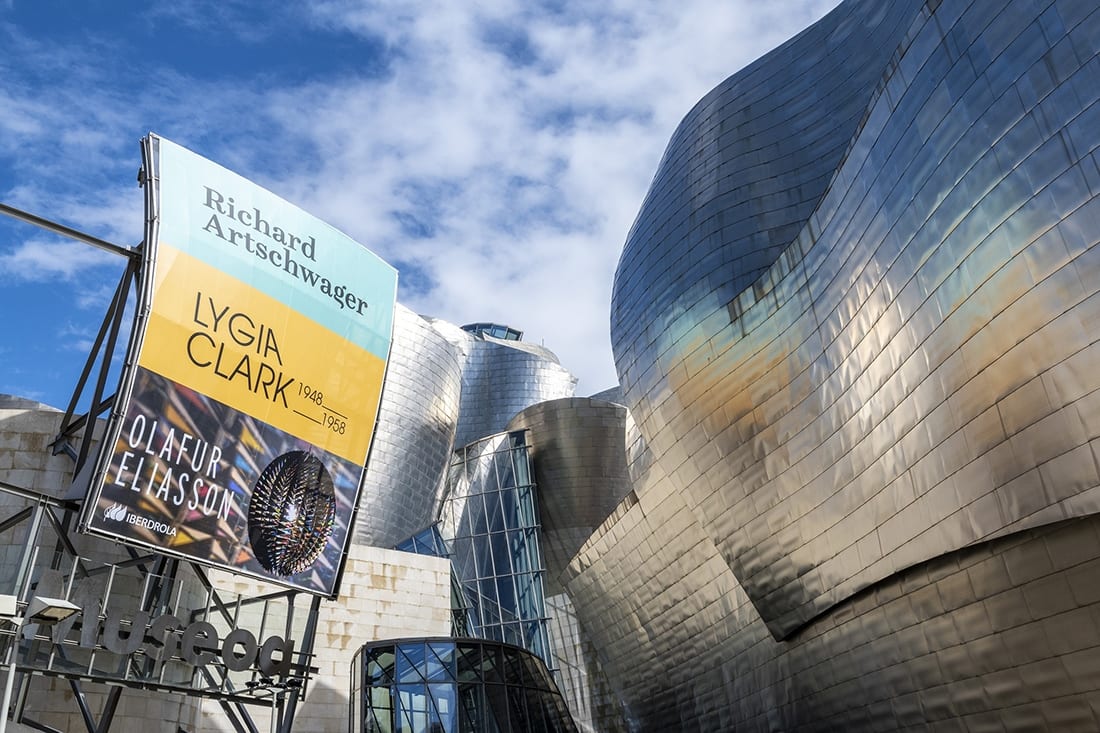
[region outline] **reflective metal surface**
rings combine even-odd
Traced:
[[[613,295],[612,336],[628,419],[627,446],[633,489],[574,558],[563,581],[577,616],[635,730],[1095,730],[1100,728],[1100,596],[1092,591],[1100,561],[1100,368],[1100,157],[1100,8],[1093,2],[876,2],[850,0],[813,27],[721,85],[689,114],[675,134],[624,249]]]
[[[782,642],[775,641],[741,586],[689,512],[674,511],[675,494],[658,507],[647,507],[645,496],[596,537],[574,561],[574,578],[567,584],[580,621],[627,710],[631,731],[884,731],[905,730],[1090,731],[1100,729],[1100,599],[1095,580],[1100,569],[1100,519],[1096,515],[1031,530],[943,556],[908,569],[847,599]]]
[[[486,436],[502,431],[510,419],[523,409],[542,401],[573,396],[577,379],[560,364],[556,356],[543,346],[516,340],[495,338],[487,332],[469,333],[451,324],[436,320],[434,325],[455,344],[463,357],[462,398],[455,445],[462,446]]]
[[[583,628],[571,599],[567,592],[547,597],[546,606],[550,621],[550,631],[555,669],[554,678],[577,727],[585,733],[625,733],[628,729],[622,705],[603,669],[600,652]]]
[[[509,430],[527,429],[539,500],[542,530],[542,545],[547,571],[547,593],[553,595],[562,591],[557,577],[592,533],[610,514],[632,488],[627,474],[624,433],[626,409],[620,405],[589,398],[570,398],[543,402],[528,408],[516,416],[509,424]]]
[[[399,304],[395,311],[394,333],[388,369],[356,523],[354,541],[361,544],[389,547],[431,523],[434,519],[436,498],[442,485],[454,442],[461,390],[461,359],[454,346],[427,321]]]
[[[393,344],[356,527],[355,542],[389,548],[433,522],[437,513],[451,451],[481,438],[503,431],[509,420],[523,409],[542,400],[571,396],[577,379],[558,363],[557,357],[544,347],[515,340],[497,339],[482,333],[469,333],[452,324],[419,316],[399,304],[396,310]]]
[[[625,248],[616,278],[612,322],[616,359],[627,403],[665,480],[635,486],[643,502],[687,512],[719,554],[775,637],[784,638],[854,593],[917,563],[996,536],[1096,511],[1100,498],[1094,440],[1100,436],[1098,314],[1100,275],[1100,175],[1094,150],[1100,143],[1100,14],[1090,2],[847,2],[809,30],[724,83],[701,102],[678,128]]]

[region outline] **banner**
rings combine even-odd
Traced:
[[[350,238],[255,184],[173,143],[150,135],[146,144],[145,185],[155,187],[147,202],[146,267],[151,269],[151,309],[140,325],[120,394],[127,396],[108,433],[82,517],[82,529],[318,594],[334,596],[377,414],[392,332],[397,271]]]

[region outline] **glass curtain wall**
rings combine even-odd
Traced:
[[[429,639],[382,642],[363,647],[352,661],[352,678],[364,682],[354,707],[352,733],[573,733],[577,730],[543,662],[523,649],[493,642],[468,639]]]
[[[524,431],[497,434],[473,443],[457,451],[449,469],[447,499],[443,502],[438,528],[448,548],[454,573],[460,583],[470,631],[474,636],[505,642],[526,648],[549,663],[548,620],[544,602],[543,565],[538,538],[539,528],[535,490]]]
[[[439,524],[435,523],[395,546],[400,551],[451,559],[451,553],[439,530]],[[466,603],[463,587],[453,569],[452,563],[451,587],[452,636],[458,637],[477,636],[473,627],[473,617]]]

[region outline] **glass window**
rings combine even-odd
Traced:
[[[504,681],[503,674],[503,664],[501,658],[501,647],[494,644],[485,644],[480,646],[482,647],[482,677],[485,683],[500,683]]]
[[[492,730],[506,731],[510,733],[514,730],[522,731],[522,728],[514,729],[510,722],[506,689],[504,684],[488,684],[484,686],[485,706],[482,718],[490,718],[495,726]]]
[[[426,669],[425,650],[423,644],[403,644],[398,647],[396,666],[396,675],[398,683],[407,683],[420,682],[426,677]]]
[[[430,708],[428,696],[424,685],[398,685],[398,720],[397,733],[425,733],[428,729]]]
[[[482,620],[484,625],[493,625],[501,623],[500,603],[497,597],[497,585],[495,579],[491,578],[487,578],[479,581],[479,589],[482,612]]]
[[[493,730],[486,723],[483,716],[484,704],[481,685],[474,685],[464,684],[458,686],[459,712],[459,733],[482,733]]]
[[[508,704],[508,716],[514,731],[528,731],[528,717],[526,711],[526,698],[523,688],[509,685],[507,688]]]
[[[497,434],[466,447],[452,465],[451,480],[439,525],[442,541],[452,552],[452,571],[459,582],[474,624],[466,630],[481,637],[504,640],[503,623],[517,624],[507,630],[508,640],[519,645],[529,644],[530,635],[525,630],[528,623],[534,621],[544,625],[544,612],[540,577],[541,563],[534,487],[528,483],[530,475],[525,431]],[[542,642],[538,648],[545,654],[546,645]]]
[[[366,718],[366,730],[371,733],[393,733],[393,727],[394,712],[392,695],[389,687],[374,687],[369,690]]]
[[[428,644],[428,652],[426,656],[426,679],[431,682],[444,681],[450,681],[454,679],[455,673],[454,669],[455,661],[455,647],[453,643],[447,642],[433,642]]]
[[[502,506],[502,519],[504,526],[512,528],[522,526],[522,518],[517,499],[517,492],[513,491],[505,491],[499,493],[500,502]]]
[[[488,519],[488,526],[490,531],[499,531],[505,529],[506,527],[501,504],[501,495],[508,492],[495,491],[484,495]]]
[[[513,570],[511,559],[512,552],[509,544],[507,532],[498,532],[491,535],[487,540],[491,543],[494,562],[494,574],[511,574]]]
[[[376,649],[371,651],[368,657],[367,672],[367,684],[374,686],[386,686],[393,682],[395,655],[393,648]]]

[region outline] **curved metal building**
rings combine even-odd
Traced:
[[[577,379],[559,364],[557,357],[546,348],[512,339],[495,338],[486,332],[468,332],[447,322],[419,316],[398,304],[388,371],[355,530],[358,543],[389,548],[430,524],[438,514],[451,453],[472,442],[504,430],[509,420],[523,409],[546,399],[572,396]]]
[[[1100,125],[1100,6],[1093,0],[846,0],[822,20],[721,84],[692,109],[675,132],[623,250],[614,285],[610,328],[621,386],[590,398],[574,398],[575,379],[550,352],[503,324],[452,325],[398,309],[389,370],[356,526],[358,544],[396,545],[451,558],[451,605],[478,615],[463,631],[520,642],[547,660],[547,668],[509,647],[450,639],[372,641],[366,617],[419,613],[417,597],[362,562],[357,590],[386,585],[382,601],[349,600],[323,655],[370,641],[354,668],[355,726],[498,730],[531,726],[582,731],[947,730],[1100,730]],[[423,571],[446,626],[445,562]],[[0,442],[0,462],[16,473],[24,449],[14,439]],[[29,473],[41,484],[63,484],[46,463]],[[43,432],[8,422],[9,432],[31,432],[45,461]]]
[[[560,575],[590,535],[614,510],[632,488],[627,473],[624,435],[626,412],[624,406],[591,398],[564,398],[535,404],[515,416],[507,429],[529,431],[530,455],[539,492],[542,548],[547,567],[546,584],[548,596],[561,593]]]
[[[384,391],[380,405],[377,428],[365,477],[355,531],[355,541],[368,545],[390,547],[429,524],[434,518],[436,501],[453,448],[461,394],[462,364],[456,349],[428,321],[399,304],[395,311],[394,335]]]
[[[574,558],[567,587],[637,726],[646,731],[800,727],[889,729],[932,720],[1095,728],[1100,674],[1065,675],[1066,658],[1099,652],[1093,619],[1097,608],[1081,565],[1095,562],[1094,515],[1100,508],[1100,350],[1096,335],[1100,321],[1100,12],[1094,4],[1066,2],[850,2],[715,89],[690,112],[673,137],[621,256],[612,303],[612,339],[626,404],[640,428],[637,504],[626,506]],[[885,676],[899,683],[889,699],[868,695]]]

